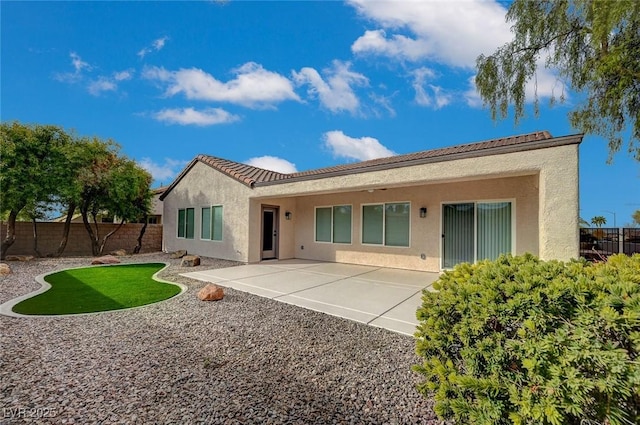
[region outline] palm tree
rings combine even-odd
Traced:
[[[591,220],[591,224],[599,228],[606,224],[606,218],[603,216],[594,216]]]

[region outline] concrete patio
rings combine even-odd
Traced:
[[[438,279],[438,273],[434,273],[367,266],[293,259],[267,261],[242,266],[185,273],[183,276],[212,283],[313,310],[371,325],[408,335],[413,335],[417,322],[415,313],[421,302],[421,293],[424,288],[431,290],[433,282]]]

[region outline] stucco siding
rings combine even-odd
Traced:
[[[472,158],[467,157],[343,175],[318,176],[313,179],[263,184],[251,188],[226,174],[198,161],[175,183],[164,199],[164,230],[165,250],[185,249],[190,252],[208,256],[250,262],[261,261],[263,232],[262,213],[264,207],[277,207],[277,259],[300,258],[433,271],[441,270],[442,242],[442,204],[466,202],[512,201],[513,236],[512,249],[514,254],[533,253],[545,259],[567,260],[578,256],[579,249],[578,216],[578,144],[569,144]],[[362,206],[369,203],[410,202],[410,247],[392,247],[362,244]],[[315,207],[352,205],[352,235],[350,244],[315,242]],[[224,205],[224,236],[222,242],[200,240],[200,207]],[[195,208],[195,238],[191,240],[176,237],[177,208]],[[422,206],[429,210],[425,219],[418,216]],[[291,212],[291,220],[284,219],[286,211]]]
[[[525,176],[464,182],[415,186],[383,190],[363,191],[299,197],[295,211],[295,257],[299,258],[362,264],[430,271],[440,271],[442,203],[449,203],[490,200],[511,200],[514,206],[515,240],[514,252],[518,254],[526,252],[538,253],[538,226],[537,175]],[[410,201],[410,247],[390,247],[362,244],[362,205]],[[352,205],[352,244],[315,242],[315,206]],[[427,207],[427,215],[424,219],[418,215],[421,207]]]
[[[578,168],[579,158],[578,145],[571,145],[556,148],[555,155],[548,156],[540,173],[540,224],[539,228],[540,240],[540,258],[545,259],[556,259],[565,261],[579,256],[579,197]]]
[[[298,222],[297,211],[297,198],[271,198],[273,199],[262,200],[252,199],[250,203],[250,209],[249,232],[251,236],[251,242],[249,248],[249,256],[248,261],[253,263],[261,261],[262,257],[262,212],[263,207],[274,207],[278,208],[278,223],[277,228],[278,236],[277,259],[288,259],[295,258],[295,243],[296,223]],[[286,221],[285,212],[291,212],[291,219]]]
[[[248,199],[251,189],[231,178],[222,174],[208,166],[197,162],[192,169],[184,176],[165,198],[163,202],[164,206],[164,250],[169,252],[184,249],[190,253],[212,257],[247,262],[248,258],[249,246],[249,203]],[[223,205],[223,232],[222,241],[201,240],[201,207],[209,207],[213,205]],[[194,208],[195,218],[194,239],[178,238],[177,233],[178,208]]]

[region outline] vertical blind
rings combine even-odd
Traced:
[[[485,259],[496,259],[499,255],[512,252],[512,202],[485,202],[483,203],[471,203],[447,204],[443,205],[443,268],[450,268],[461,262],[472,262]]]
[[[474,203],[463,203],[461,204],[448,204],[443,206],[443,229],[444,233],[443,250],[443,268],[450,268],[459,263],[464,262],[474,262]]]
[[[496,203],[477,203],[477,260],[489,259],[494,261],[500,254],[507,253],[511,253],[511,242],[512,238],[511,229],[511,202],[500,202]]]

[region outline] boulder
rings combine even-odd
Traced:
[[[94,258],[91,262],[92,265],[111,264],[117,264],[122,262],[117,258],[111,255],[107,255],[100,257]]]
[[[172,259],[176,259],[183,258],[187,253],[187,251],[185,250],[179,250],[170,254],[170,258]]]
[[[126,250],[122,249],[117,249],[119,250],[115,250],[111,252],[110,251],[110,255],[117,256],[126,256],[127,254]]]
[[[8,264],[2,263],[0,263],[0,275],[7,275],[12,273],[12,271]]]
[[[29,255],[9,255],[4,259],[7,261],[30,261],[34,259],[34,257]]]
[[[205,301],[215,301],[223,299],[224,295],[223,288],[213,284],[208,284],[199,291],[197,295],[200,300]]]
[[[181,267],[190,267],[199,266],[200,264],[200,257],[198,256],[192,255],[189,255],[182,257],[181,263]]]

